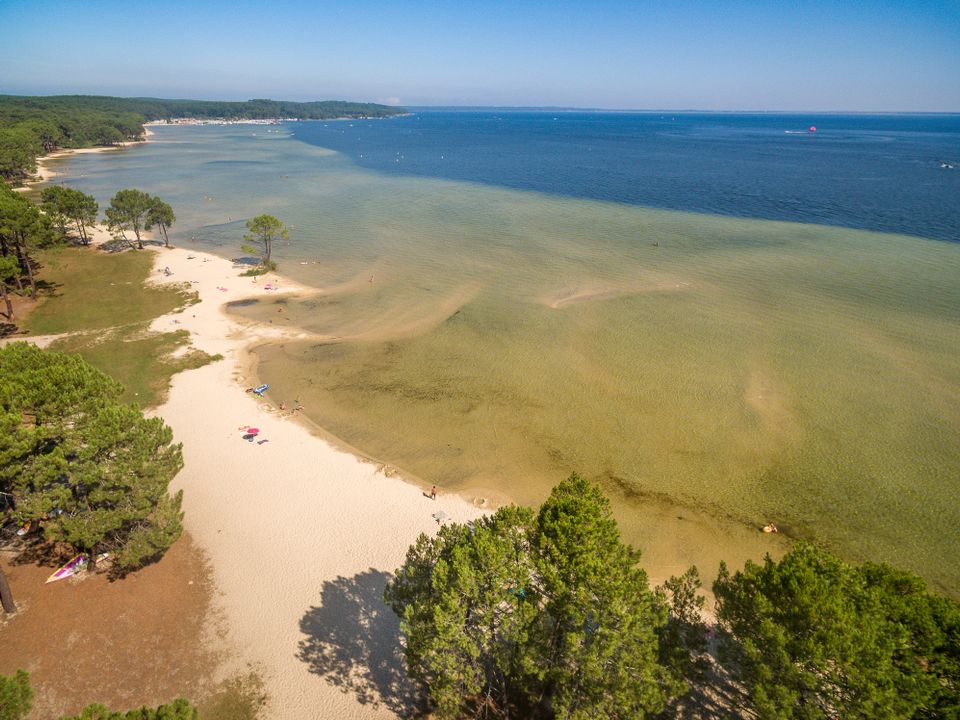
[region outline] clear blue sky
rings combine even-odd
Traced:
[[[18,94],[92,93],[216,99],[353,99],[412,105],[543,105],[646,109],[905,111],[960,111],[960,0],[813,0],[671,1],[623,0],[513,0],[497,2],[447,0],[231,1],[0,0],[0,92]]]

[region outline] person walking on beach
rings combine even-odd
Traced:
[[[436,501],[437,492],[436,485],[432,486],[432,487],[430,495],[432,500]]]

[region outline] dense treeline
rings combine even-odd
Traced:
[[[55,150],[97,146],[108,146],[139,138],[143,135],[143,122],[190,117],[202,118],[263,119],[280,117],[306,119],[325,119],[339,117],[385,117],[401,113],[401,109],[375,104],[338,101],[321,101],[304,103],[258,99],[242,102],[124,98],[101,96],[65,96],[33,97],[0,95],[0,177],[10,181],[22,181],[35,170],[35,158]]]
[[[247,101],[219,101],[146,98],[128,98],[82,95],[37,97],[0,95],[0,125],[6,125],[5,118],[9,115],[40,112],[61,111],[71,113],[98,112],[116,115],[127,113],[138,115],[145,121],[184,118],[268,119],[273,118],[326,119],[348,117],[386,117],[406,112],[402,109],[373,103],[360,103],[341,101],[323,101],[301,102],[255,99]]]
[[[297,102],[260,99],[238,102],[226,101],[170,100],[150,98],[124,98],[72,96],[62,99],[66,101],[96,100],[99,106],[110,109],[115,112],[134,112],[143,116],[147,121],[183,118],[271,119],[276,118],[317,119],[375,117],[387,117],[405,112],[401,109],[372,103],[358,103],[342,101],[327,101]]]
[[[777,720],[960,718],[960,605],[930,592],[919,578],[883,565],[850,566],[821,548],[801,543],[779,562],[749,563],[733,574],[723,564],[714,586],[717,622],[711,632],[699,615],[704,601],[695,567],[652,590],[638,562],[639,552],[623,544],[607,501],[598,488],[575,475],[558,485],[537,513],[511,505],[468,525],[445,525],[434,538],[422,534],[386,588],[385,599],[400,619],[409,674],[423,683],[436,718],[636,719],[679,716],[692,691],[711,706],[709,716],[743,716]]]
[[[10,289],[33,298],[37,297],[37,286],[34,274],[35,262],[32,257],[32,251],[55,243],[58,239],[52,219],[27,199],[0,183],[0,304],[0,312],[10,321],[13,317],[13,309],[9,295]]]

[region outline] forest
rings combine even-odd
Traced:
[[[35,171],[37,157],[59,150],[112,145],[142,138],[144,122],[182,118],[264,119],[277,118],[316,119],[373,117],[381,118],[404,113],[404,109],[369,103],[356,103],[341,101],[293,102],[258,99],[242,102],[129,98],[78,95],[39,97],[0,95],[0,178],[13,183],[22,183]]]

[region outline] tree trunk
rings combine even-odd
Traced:
[[[266,251],[265,264],[270,264],[272,245],[272,240],[268,237],[264,239],[265,247]]]
[[[80,219],[75,219],[75,224],[77,228],[81,241],[81,243],[85,246],[89,244],[89,242],[86,235],[84,223]]]
[[[8,294],[5,281],[0,281],[0,294],[7,308],[6,316],[8,320],[13,320],[13,309],[11,301]]]
[[[14,279],[19,292],[23,292],[23,285],[21,279],[22,270],[25,264],[25,254],[20,240],[14,236],[14,249],[21,272],[16,275]]]
[[[137,242],[137,249],[142,250],[143,248],[142,240],[141,239],[139,230],[135,227],[134,226],[134,231]]]
[[[9,614],[13,614],[18,611],[14,602],[12,593],[4,571],[0,568],[0,605],[2,605],[4,611]]]
[[[28,277],[31,287],[31,299],[36,301],[37,293],[37,289],[35,280],[32,271],[31,263],[28,257],[25,262],[25,266],[27,270]]]

